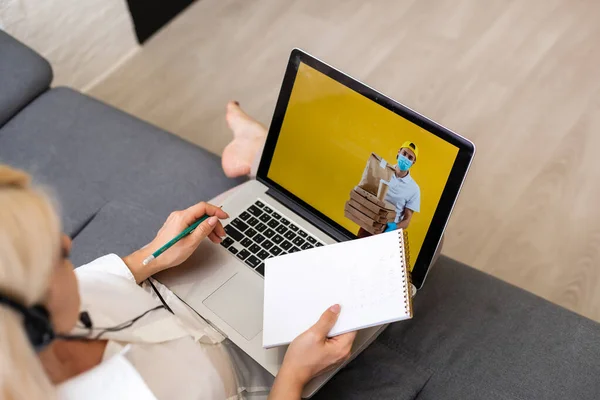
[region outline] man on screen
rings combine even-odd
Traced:
[[[420,212],[420,189],[418,185],[411,176],[409,170],[416,162],[418,157],[419,151],[418,147],[412,142],[408,141],[403,143],[397,154],[397,164],[395,167],[395,173],[390,180],[388,185],[389,187],[385,200],[395,205],[396,209],[396,218],[394,222],[388,223],[385,232],[401,228],[406,229],[409,225],[411,219],[414,212]]]

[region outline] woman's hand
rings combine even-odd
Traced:
[[[138,283],[152,275],[163,270],[179,265],[189,258],[203,240],[208,237],[214,243],[221,243],[221,237],[225,236],[225,231],[219,220],[229,217],[227,213],[213,205],[202,202],[183,210],[172,212],[151,243],[127,257],[123,258]],[[204,221],[192,232],[145,266],[141,264],[145,258],[174,238],[205,214],[211,216]]]
[[[352,345],[356,336],[356,331],[329,338],[327,336],[337,320],[340,312],[340,305],[334,305],[324,312],[316,324],[295,339],[289,346],[269,397],[270,400],[283,399],[293,399],[300,398],[303,387],[314,377],[348,359],[351,353]]]

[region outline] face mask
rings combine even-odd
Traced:
[[[403,155],[399,155],[397,160],[398,166],[401,171],[406,171],[412,166],[413,162]]]

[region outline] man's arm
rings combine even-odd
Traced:
[[[397,229],[401,229],[400,228],[404,229],[408,228],[411,219],[413,215],[414,211],[408,208],[405,208],[402,220],[397,223]]]
[[[417,188],[416,193],[413,194],[405,206],[402,220],[397,223],[397,228],[407,229],[414,213],[420,211],[420,189]]]
[[[383,232],[387,232],[399,229],[407,229],[411,219],[414,212],[413,210],[406,208],[405,207],[402,220],[397,223],[393,222],[391,222],[387,223],[387,228]]]

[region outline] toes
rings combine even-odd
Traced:
[[[241,109],[240,104],[238,101],[228,101],[226,109],[227,117],[234,117],[251,118]]]
[[[237,101],[229,101],[227,104],[227,110],[228,114],[230,112],[236,111],[236,109],[240,109],[240,103]]]
[[[245,121],[248,117],[247,116],[240,107],[238,102],[231,101],[227,103],[226,112],[226,120],[229,127],[235,134],[244,129]]]

